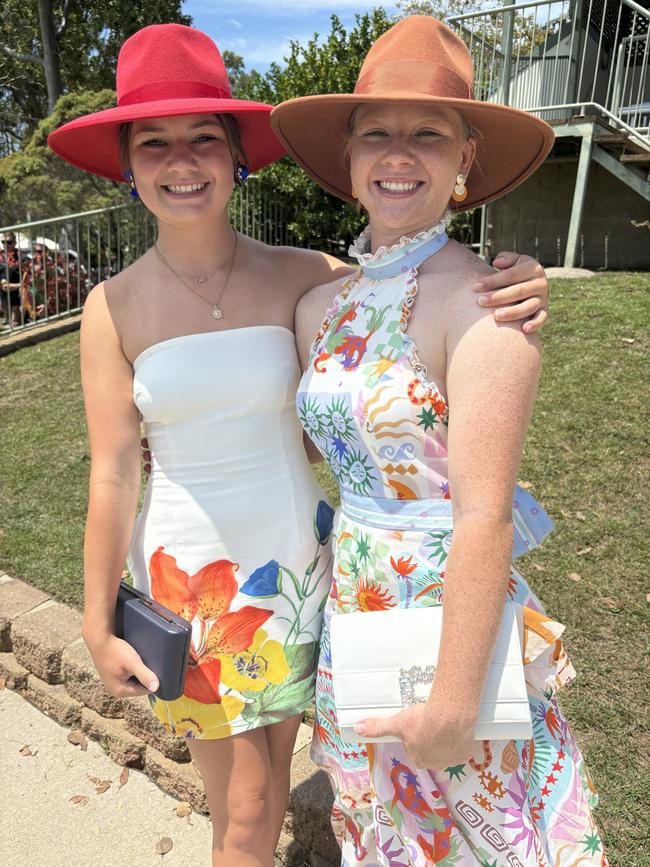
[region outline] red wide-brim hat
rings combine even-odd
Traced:
[[[553,129],[542,120],[528,113],[497,104],[478,101],[473,97],[473,62],[463,41],[440,21],[429,16],[414,15],[400,21],[378,39],[367,54],[353,94],[332,94],[301,97],[281,103],[272,112],[270,124],[290,155],[323,188],[349,202],[354,202],[345,145],[350,134],[350,121],[355,108],[367,104],[413,104],[414,108],[431,107],[449,107],[461,113],[477,134],[476,158],[466,179],[468,197],[461,203],[453,203],[453,211],[468,210],[496,199],[518,186],[540,166],[554,145]]]
[[[269,119],[272,106],[244,100],[233,99],[227,72],[217,46],[207,35],[193,28],[175,24],[146,26],[127,40],[120,51],[117,66],[117,107],[80,117],[64,125],[49,135],[47,144],[58,156],[81,169],[121,182],[125,181],[119,146],[119,133],[122,125],[139,119],[194,114],[230,114],[237,120],[250,171],[255,171],[280,158],[286,152],[271,129]]]

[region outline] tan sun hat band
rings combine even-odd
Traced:
[[[360,77],[354,91],[355,95],[372,95],[390,91],[403,91],[406,100],[409,93],[459,99],[474,99],[471,87],[453,70],[443,65],[419,60],[395,59],[375,66]]]

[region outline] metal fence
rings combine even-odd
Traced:
[[[119,272],[138,258],[153,244],[156,234],[156,219],[137,201],[123,205],[0,228],[0,338],[29,327],[80,312],[91,287]],[[236,229],[267,244],[291,244],[292,240],[282,207],[264,195],[256,178],[250,178],[248,183],[235,191],[229,206],[231,222]]]
[[[564,120],[576,115],[596,114],[650,150],[650,78],[648,74],[650,37],[650,12],[632,0],[566,0],[539,2],[535,1],[451,17],[449,21],[466,43],[473,58],[477,99],[510,105],[538,114],[546,120]]]
[[[140,205],[134,203],[0,228],[2,251],[0,255],[0,270],[3,325],[0,331],[3,335],[40,323],[70,315],[80,311],[91,287],[121,270],[143,253],[153,243],[155,226],[152,216]]]
[[[536,235],[531,241],[527,239],[524,249],[517,249],[522,246],[516,234],[512,236],[512,240],[503,239],[501,246],[516,252],[525,253],[531,255],[543,264],[545,268],[558,267],[564,267],[567,241],[566,236],[556,235],[552,237],[541,238]],[[577,245],[575,267],[583,269],[587,267],[589,270],[604,271],[608,270],[610,266],[611,239],[607,233],[586,236],[580,232]],[[614,247],[612,252],[620,256],[620,252]]]

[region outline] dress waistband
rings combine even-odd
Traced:
[[[344,489],[341,493],[341,510],[348,518],[382,529],[407,530],[425,530],[434,527],[453,527],[451,500],[437,499],[411,499],[403,500],[391,498],[370,497],[355,494]]]
[[[380,529],[400,531],[414,530],[453,529],[452,500],[432,499],[402,500],[358,495],[344,489],[341,493],[341,513],[353,521]],[[515,490],[512,513],[514,529],[513,557],[518,557],[539,546],[555,527],[544,508],[526,491],[518,485]]]

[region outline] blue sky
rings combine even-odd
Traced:
[[[283,56],[288,53],[290,39],[306,42],[315,32],[326,34],[330,29],[330,15],[336,13],[346,28],[353,26],[355,13],[363,13],[381,4],[388,12],[395,12],[394,3],[364,2],[357,0],[185,0],[182,11],[192,16],[194,26],[202,30],[212,37],[222,51],[226,49],[233,51],[244,58],[247,70],[254,68],[261,72],[265,71],[273,60],[281,64]]]

